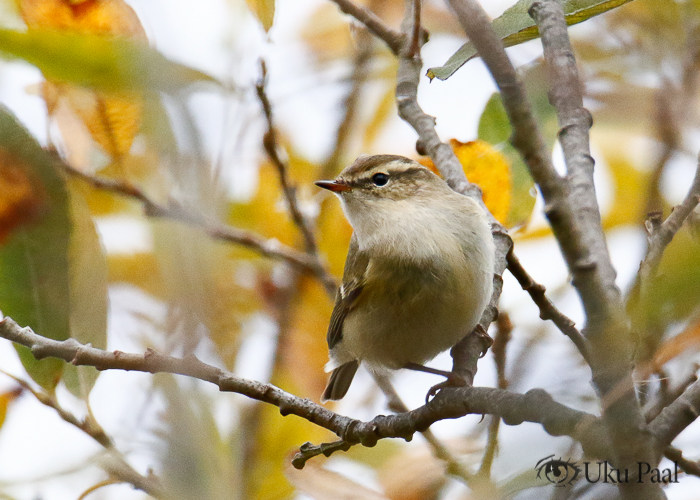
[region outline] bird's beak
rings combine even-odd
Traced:
[[[321,180],[314,183],[319,187],[329,190],[335,193],[348,191],[351,190],[351,186],[343,182],[339,181],[335,181]]]

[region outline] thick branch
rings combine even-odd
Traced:
[[[202,216],[188,211],[174,202],[164,205],[156,203],[137,187],[120,181],[89,175],[64,164],[59,164],[67,173],[84,181],[98,189],[112,192],[138,200],[143,204],[146,215],[154,217],[161,217],[182,222],[200,229],[212,238],[240,245],[252,250],[263,256],[284,261],[300,271],[317,277],[331,294],[335,293],[336,285],[335,280],[313,255],[298,251],[281,243],[274,239],[266,239],[253,232],[229,226],[225,226],[206,219]]]
[[[124,353],[119,351],[109,352],[79,343],[73,339],[57,341],[37,335],[29,328],[21,328],[11,319],[6,317],[0,323],[0,337],[28,347],[36,358],[56,357],[75,365],[93,366],[99,370],[117,369],[154,373],[163,372],[185,375],[215,384],[224,392],[233,392],[277,406],[283,416],[293,414],[334,432],[349,444],[360,443],[366,446],[374,446],[379,439],[388,438],[412,439],[415,432],[421,432],[438,420],[458,418],[468,414],[492,414],[502,418],[507,425],[517,425],[527,421],[541,424],[547,432],[555,436],[568,435],[580,442],[590,456],[606,456],[605,442],[598,417],[572,409],[556,402],[544,390],[534,389],[522,395],[499,389],[467,387],[439,393],[429,404],[409,412],[391,416],[379,416],[367,423],[339,415],[309,400],[292,395],[272,385],[244,379],[202,362],[195,357],[177,358],[162,355],[150,349],[143,355]]]

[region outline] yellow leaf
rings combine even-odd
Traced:
[[[450,143],[463,168],[469,182],[476,184],[482,189],[484,204],[498,221],[505,225],[510,210],[512,186],[512,180],[509,162],[500,152],[484,141],[479,140],[463,143],[455,139],[451,139]],[[427,158],[419,161],[438,173],[431,160]]]
[[[0,428],[4,424],[9,406],[12,402],[18,398],[23,392],[23,388],[19,387],[13,390],[0,394]]]
[[[47,81],[42,90],[51,117],[61,103],[72,109],[86,126],[94,140],[113,158],[121,158],[129,152],[132,142],[140,128],[142,101],[137,95],[116,95],[109,93],[92,91],[69,84]],[[78,33],[111,36],[120,36],[146,43],[147,37],[134,11],[121,0],[91,0],[70,3],[63,0],[20,0],[20,12],[30,30],[47,28]],[[64,136],[74,131],[61,129]]]
[[[261,23],[266,32],[272,27],[275,13],[275,0],[246,0],[246,2],[253,13]]]

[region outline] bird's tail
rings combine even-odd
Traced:
[[[324,403],[330,400],[339,400],[345,396],[350,386],[356,372],[359,366],[359,362],[357,360],[353,360],[338,367],[333,370],[327,385],[321,398],[321,402]]]

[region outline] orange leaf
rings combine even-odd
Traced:
[[[0,428],[4,423],[9,405],[15,400],[22,394],[24,390],[22,387],[19,387],[10,391],[0,394]]]
[[[37,219],[46,208],[44,194],[40,184],[31,180],[26,169],[22,165],[18,164],[18,160],[4,149],[0,149],[0,244],[2,244],[9,234],[17,227],[31,222]]]
[[[140,128],[142,109],[142,101],[137,95],[117,95],[91,91],[72,85],[48,81],[43,85],[42,94],[47,104],[49,115],[53,117],[60,105],[64,105],[74,112],[85,125],[93,139],[113,158],[121,158],[129,152],[132,142]],[[36,28],[50,28],[63,31],[110,36],[120,36],[146,42],[147,37],[134,11],[121,0],[86,0],[79,3],[62,0],[20,0],[20,12],[29,29]],[[64,135],[74,133],[74,130],[65,130],[59,120],[58,125]]]
[[[466,176],[469,181],[477,185],[482,189],[484,204],[498,221],[505,224],[509,213],[511,201],[512,181],[509,162],[501,153],[485,141],[479,140],[463,143],[455,139],[451,139],[450,144],[463,167]],[[420,162],[437,173],[437,170],[430,159],[421,159]]]

